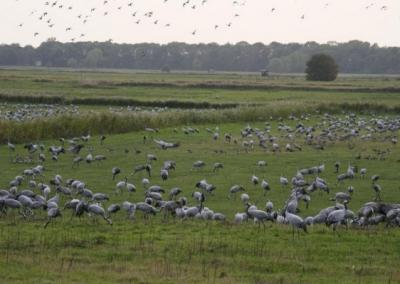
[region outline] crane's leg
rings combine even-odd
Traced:
[[[51,218],[48,218],[48,219],[44,226],[44,229],[46,229],[46,228],[51,221]]]

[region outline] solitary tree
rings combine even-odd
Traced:
[[[335,61],[331,56],[324,54],[316,54],[311,57],[311,59],[306,63],[307,67],[306,68],[307,80],[318,81],[333,81],[336,79],[338,72],[338,66]]]

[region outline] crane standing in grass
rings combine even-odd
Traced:
[[[299,216],[286,211],[283,216],[284,216],[286,221],[292,226],[292,230],[293,240],[294,238],[294,233],[296,229],[299,237],[299,230],[303,230],[306,234],[308,232],[307,230],[307,226],[303,219]]]

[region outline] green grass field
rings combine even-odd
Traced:
[[[138,211],[135,220],[129,220],[122,210],[112,217],[114,225],[110,226],[102,219],[72,217],[67,209],[45,229],[46,211],[38,210],[33,218],[23,219],[16,211],[0,217],[0,283],[305,283],[400,283],[400,228],[385,228],[384,224],[371,228],[341,227],[337,233],[323,224],[309,227],[309,233],[293,237],[290,226],[268,223],[265,229],[250,221],[239,226],[233,222],[234,214],[246,210],[239,197],[228,199],[228,189],[235,184],[243,184],[252,201],[262,210],[267,200],[273,200],[276,209],[281,209],[291,190],[279,184],[279,176],[292,177],[298,169],[324,164],[327,168],[320,176],[326,179],[331,189],[330,194],[314,192],[308,209],[301,202],[299,215],[303,217],[315,215],[321,209],[334,204],[330,199],[339,191],[345,192],[350,184],[356,188],[348,208],[356,212],[361,205],[375,198],[370,178],[374,173],[381,176],[382,197],[385,202],[400,203],[399,173],[400,149],[388,139],[389,134],[374,133],[372,141],[363,141],[358,138],[328,143],[323,151],[304,144],[304,137],[297,137],[295,142],[303,146],[303,151],[274,153],[259,148],[246,152],[241,144],[240,130],[249,123],[253,127],[264,129],[266,121],[271,124],[271,134],[277,136],[282,149],[288,141],[277,129],[280,122],[295,127],[298,122],[286,119],[291,110],[296,113],[310,111],[310,120],[301,120],[306,126],[316,126],[323,117],[311,107],[324,103],[328,107],[338,103],[361,104],[380,105],[398,108],[400,92],[382,92],[383,88],[399,88],[400,81],[395,77],[386,78],[344,77],[333,83],[310,84],[300,77],[278,77],[263,79],[252,74],[166,74],[115,72],[67,72],[63,70],[8,70],[0,70],[0,94],[33,96],[124,97],[147,101],[181,100],[247,104],[263,104],[256,109],[243,107],[223,111],[217,110],[156,113],[147,112],[132,116],[108,115],[108,106],[81,106],[83,115],[17,123],[0,121],[0,137],[4,143],[0,148],[0,189],[8,189],[8,182],[25,169],[38,165],[36,153],[32,164],[11,163],[10,156],[28,156],[22,142],[16,145],[16,151],[10,155],[6,140],[41,143],[47,147],[60,144],[57,138],[85,135],[90,131],[93,136],[80,153],[84,158],[92,148],[93,155],[103,154],[108,158],[100,163],[83,163],[77,168],[72,168],[72,155],[67,153],[54,162],[46,149],[45,177],[37,179],[47,183],[56,174],[61,174],[64,180],[70,178],[82,180],[94,192],[108,193],[111,200],[103,206],[125,201],[138,202],[145,198],[141,180],[146,174],[130,175],[134,167],[145,163],[147,153],[155,154],[159,159],[153,163],[152,184],[160,184],[167,190],[179,185],[192,206],[197,203],[190,196],[195,189],[195,183],[204,178],[217,186],[215,194],[208,197],[204,205],[227,216],[227,222],[192,220],[164,220],[160,214],[146,221]],[[337,160],[341,162],[340,172],[345,172],[349,164],[368,169],[367,179],[357,177],[337,185],[334,164]],[[163,150],[151,141],[151,134],[142,130],[145,126],[160,127],[160,132],[153,137],[181,143],[180,148]],[[138,187],[135,193],[115,194],[115,184],[126,176]],[[162,181],[159,172],[164,160],[174,160],[178,166],[167,181]],[[252,184],[250,179],[253,174],[268,180],[272,189],[266,196],[260,187]],[[186,86],[205,82],[249,86],[242,89]],[[117,83],[133,82],[168,83],[168,86],[122,86]],[[397,113],[376,112],[362,116],[367,120],[377,116],[396,117]],[[205,128],[220,128],[221,138],[215,142]],[[280,90],[250,89],[257,84],[276,84]],[[198,128],[201,133],[185,135],[181,128],[189,125]],[[225,143],[222,138],[224,133],[231,133],[240,143]],[[122,173],[113,182],[110,170],[115,166],[121,167]],[[207,164],[204,169],[192,170],[192,163],[201,159]],[[224,168],[215,173],[211,169],[215,162],[223,162]],[[84,86],[82,82],[104,82],[108,83],[93,87]],[[373,89],[361,91],[339,91],[343,87]],[[265,170],[256,166],[258,160],[265,160],[268,164]],[[107,135],[104,145],[99,144],[99,133]],[[315,91],[305,89],[311,86],[328,89]],[[91,110],[100,118],[103,114],[107,119],[94,119]],[[305,90],[290,90],[291,84]],[[336,108],[332,108],[342,118],[346,117]],[[377,155],[377,149],[385,151],[386,155]],[[19,189],[28,188],[26,180]],[[62,196],[61,206],[69,199]],[[398,131],[389,135],[398,137]],[[316,176],[307,176],[309,182]],[[144,134],[149,138],[143,143]]]
[[[75,98],[134,99],[139,102],[148,101],[172,101],[170,100],[193,102],[226,103],[269,105],[282,101],[296,102],[297,104],[316,105],[323,103],[335,103],[339,102],[381,104],[392,107],[399,105],[400,87],[400,80],[396,77],[343,77],[332,83],[316,82],[308,82],[302,77],[275,76],[263,78],[256,74],[190,74],[174,73],[168,74],[154,73],[92,72],[31,70],[7,70],[0,70],[0,95],[18,96],[61,97],[69,99]]]
[[[400,247],[398,240],[400,233],[397,228],[385,229],[381,226],[369,229],[341,229],[338,235],[323,225],[317,225],[310,229],[309,234],[293,239],[290,227],[273,224],[264,229],[252,224],[233,225],[233,214],[245,211],[240,199],[227,200],[228,188],[236,183],[244,185],[252,200],[261,208],[268,199],[274,201],[276,207],[281,208],[290,191],[279,186],[279,175],[292,176],[300,167],[308,167],[325,163],[327,169],[321,176],[327,179],[333,190],[330,195],[314,193],[308,210],[301,204],[301,216],[308,216],[333,203],[328,199],[336,192],[345,190],[350,183],[356,188],[350,208],[356,211],[361,205],[374,197],[369,178],[365,179],[358,178],[337,187],[333,164],[339,160],[345,169],[348,162],[368,169],[369,175],[380,174],[382,179],[383,199],[388,202],[397,202],[400,195],[398,183],[398,159],[400,151],[389,143],[354,143],[363,156],[373,155],[373,149],[377,147],[391,149],[391,155],[385,160],[356,160],[357,151],[350,150],[344,141],[330,146],[321,152],[306,146],[302,152],[275,154],[258,150],[245,153],[240,145],[229,145],[221,141],[214,141],[204,129],[215,125],[201,125],[200,134],[189,136],[163,128],[158,136],[167,140],[180,141],[182,145],[179,149],[162,150],[153,143],[143,144],[142,137],[149,134],[143,132],[108,137],[104,146],[99,146],[98,137],[93,137],[87,148],[92,145],[95,150],[92,154],[104,154],[108,159],[100,164],[83,164],[77,169],[71,169],[71,154],[63,155],[58,162],[46,161],[45,182],[58,172],[65,178],[82,179],[92,191],[109,193],[112,202],[132,201],[137,202],[143,199],[144,190],[140,184],[143,175],[139,174],[130,180],[138,186],[137,193],[114,195],[115,183],[111,178],[111,168],[117,165],[123,170],[117,181],[130,173],[135,165],[144,163],[146,153],[157,154],[158,161],[153,164],[154,171],[153,184],[159,184],[168,189],[179,185],[192,204],[190,196],[195,189],[193,184],[204,178],[217,185],[216,194],[207,199],[206,206],[227,216],[228,223],[170,220],[165,223],[160,216],[145,222],[139,212],[134,222],[127,220],[124,212],[119,212],[113,219],[113,227],[100,220],[70,218],[70,212],[65,211],[63,218],[56,220],[45,231],[43,227],[45,212],[40,213],[32,220],[25,220],[17,216],[15,220],[10,216],[1,218],[1,272],[7,283],[41,282],[46,283],[107,283],[111,282],[134,283],[288,283],[310,282],[315,283],[394,283],[400,281],[398,266]],[[4,145],[0,151],[2,158],[0,183],[5,187],[10,179],[31,165],[10,164],[7,160],[8,152]],[[157,173],[163,161],[172,158],[177,162],[177,169],[171,173],[171,178],[164,183]],[[252,185],[249,179],[253,173],[270,181],[272,191],[265,196],[260,188]],[[232,132],[237,136],[243,124],[219,124],[221,132]],[[198,159],[204,160],[207,165],[205,169],[192,171],[191,164]],[[212,173],[213,162],[222,162],[226,166],[218,173]],[[257,160],[267,160],[268,166],[263,170],[256,167]],[[25,150],[18,144],[16,152],[24,154]],[[135,154],[133,149],[142,150],[142,154]],[[223,154],[215,154],[215,150],[224,150]],[[253,125],[262,129],[263,122]],[[47,146],[57,141],[45,141]],[[89,152],[85,148],[82,157]],[[273,122],[273,130],[278,125]]]

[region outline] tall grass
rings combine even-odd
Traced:
[[[400,113],[400,107],[397,106],[392,108],[385,105],[355,103],[357,104],[336,104],[332,103],[317,105],[305,105],[300,103],[286,102],[276,102],[264,106],[256,107],[240,107],[232,109],[214,110],[189,110],[171,111],[159,113],[146,111],[134,113],[122,113],[98,112],[79,115],[67,115],[54,118],[41,118],[36,120],[23,122],[7,121],[0,121],[0,141],[4,143],[10,138],[13,142],[23,142],[65,137],[79,136],[89,132],[94,135],[99,134],[114,134],[142,130],[146,127],[156,127],[160,128],[191,124],[213,123],[216,124],[230,122],[253,122],[286,117],[291,114],[311,113],[320,112],[338,113],[350,111],[360,113]]]
[[[62,96],[48,95],[28,95],[0,94],[0,101],[19,103],[52,104],[61,104],[66,105],[70,104],[85,105],[129,106],[160,107],[195,109],[207,109],[211,108],[215,109],[232,108],[239,106],[235,103],[217,103],[188,101],[172,100],[159,101],[153,100],[145,101],[128,98],[116,97],[104,97],[100,96],[79,98],[80,97],[74,97],[70,98]]]
[[[64,104],[66,103],[65,98],[61,96],[43,95],[20,95],[8,94],[0,93],[0,101],[11,103],[24,103],[45,104]]]
[[[387,93],[400,93],[400,88],[396,87],[360,87],[352,86],[348,87],[336,85],[333,86],[329,85],[302,85],[282,84],[276,85],[272,84],[268,81],[259,83],[233,83],[219,82],[221,83],[211,82],[193,83],[189,82],[179,83],[167,83],[163,82],[159,83],[149,82],[124,82],[116,83],[103,81],[99,82],[99,86],[110,87],[116,86],[129,87],[158,87],[189,88],[214,89],[237,90],[264,90],[269,91],[273,90],[275,91],[279,90],[300,91],[319,91],[342,92],[351,92],[374,93],[378,92]]]
[[[386,104],[370,103],[369,102],[365,103],[350,103],[346,102],[344,103],[323,103],[318,105],[319,111],[336,113],[341,112],[353,112],[361,114],[381,113],[396,114],[400,114],[400,105],[395,105],[391,106]]]

